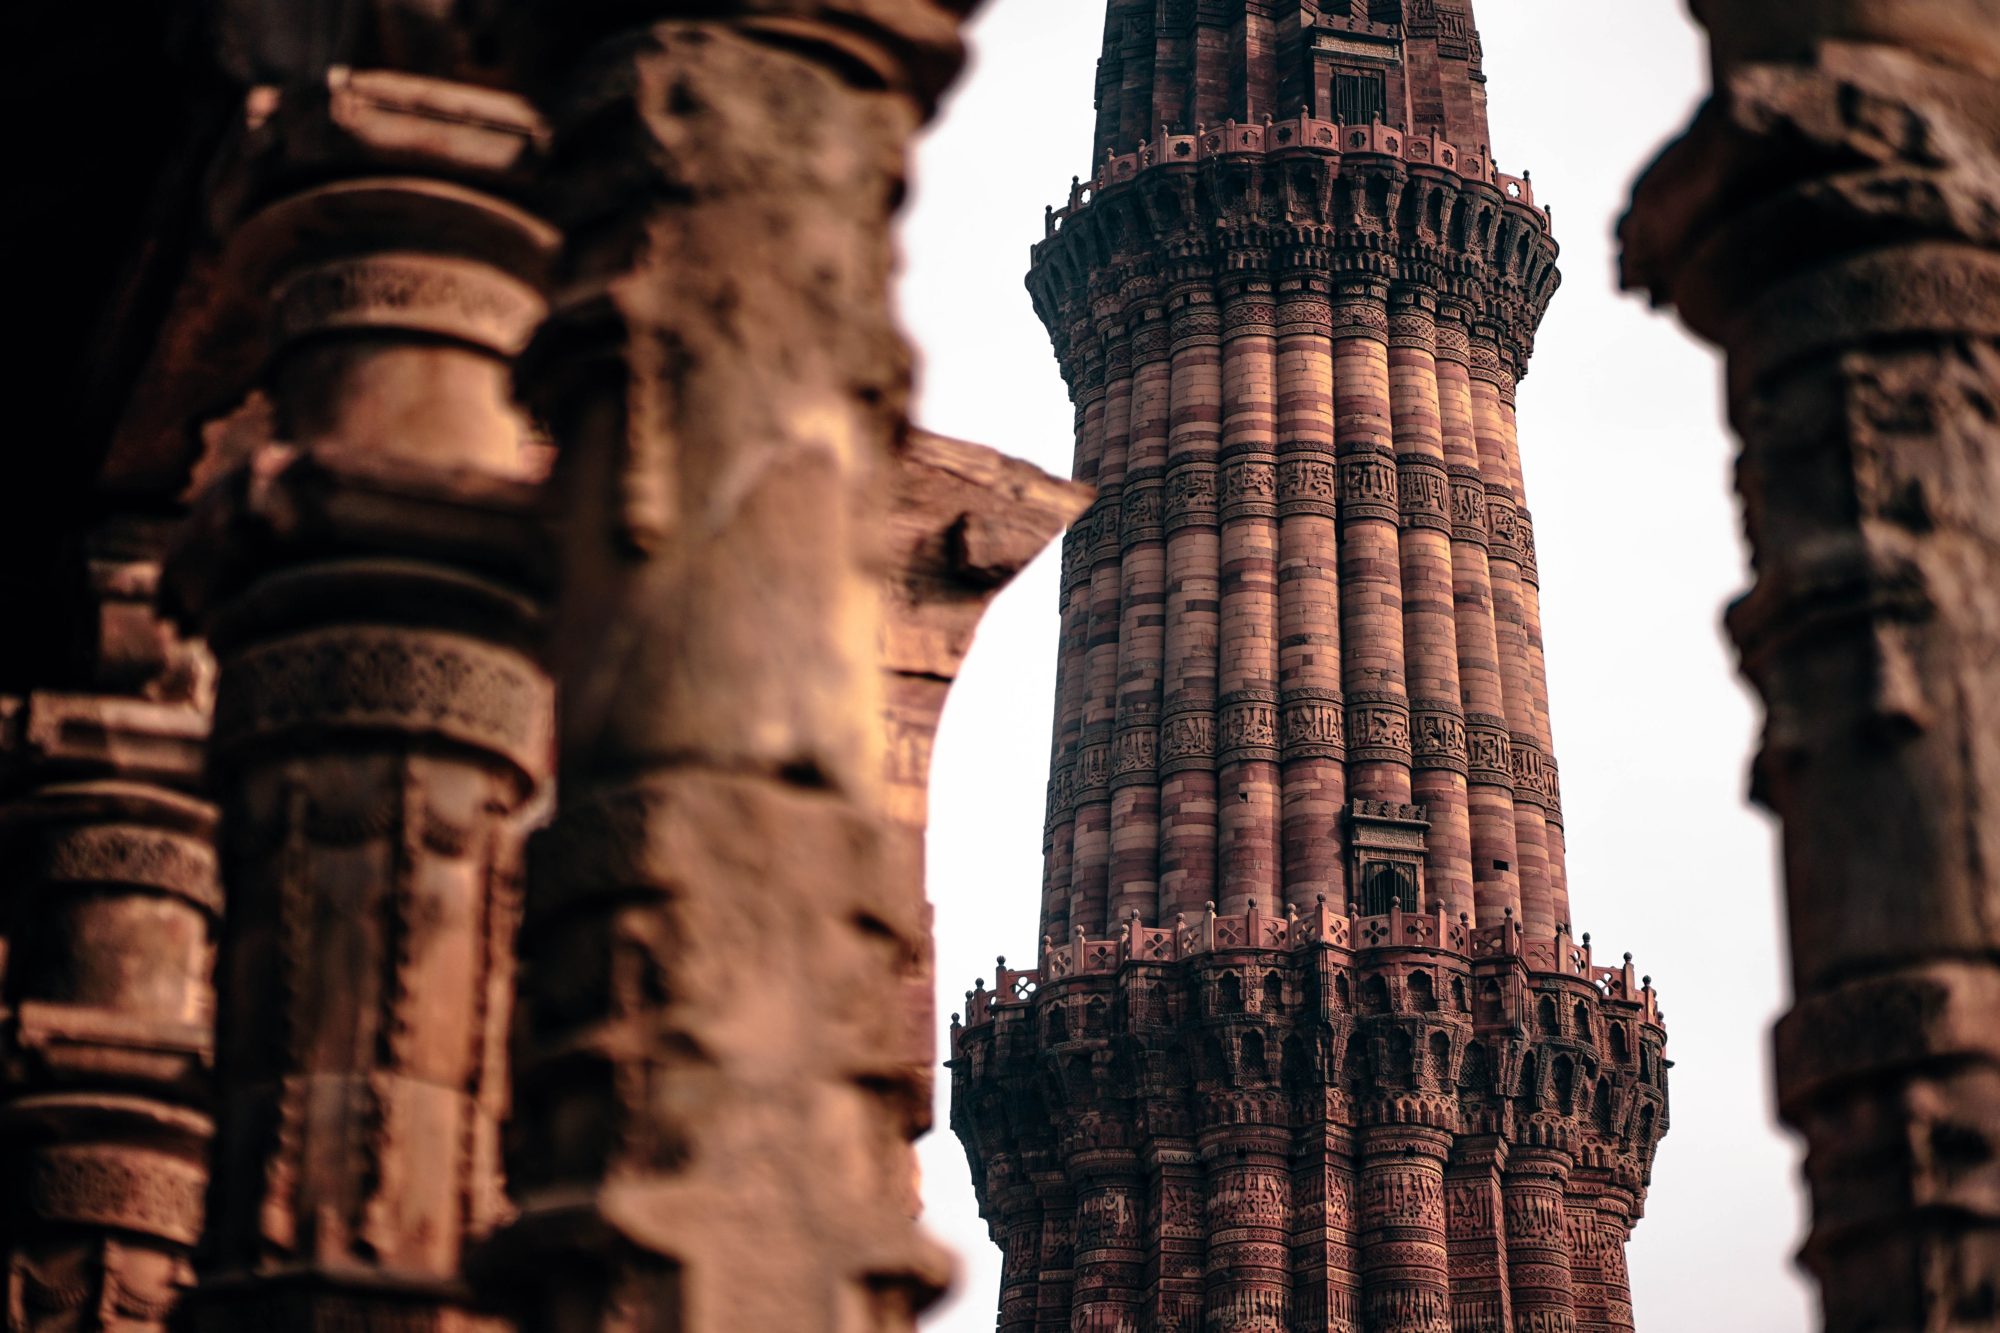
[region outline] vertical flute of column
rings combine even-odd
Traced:
[[[1321,895],[1338,907],[1348,902],[1342,845],[1346,794],[1346,735],[1340,640],[1341,609],[1330,309],[1324,279],[1306,272],[1290,272],[1279,280],[1277,398],[1279,559],[1278,633],[1283,784],[1281,852],[1285,898],[1293,905],[1310,908]]]
[[[1156,1219],[1158,1242],[1154,1248],[1147,1277],[1145,1308],[1147,1323],[1141,1327],[1192,1328],[1200,1325],[1203,1301],[1206,1229],[1204,1222],[1205,1189],[1201,1161],[1195,1142],[1181,1133],[1153,1133],[1143,1149],[1149,1180],[1151,1215]],[[1180,1129],[1188,1114],[1185,1105],[1166,1106],[1156,1102],[1149,1106],[1149,1124]]]
[[[1436,354],[1435,296],[1428,287],[1399,283],[1391,292],[1389,356],[1393,427],[1399,480],[1401,584],[1406,681],[1410,699],[1414,800],[1424,806],[1429,826],[1426,843],[1427,902],[1440,901],[1454,918],[1475,908],[1465,726],[1461,697],[1452,551],[1451,487],[1444,448],[1441,394]]]
[[[1489,566],[1498,653],[1513,778],[1513,801],[1523,930],[1533,939],[1551,939],[1557,926],[1549,870],[1547,823],[1537,789],[1542,770],[1529,615],[1523,593],[1516,523],[1519,494],[1503,399],[1512,387],[1495,332],[1483,326],[1474,331],[1470,352],[1474,425],[1485,492]]]
[[[1517,365],[1506,364],[1498,381],[1500,438],[1512,472],[1518,505],[1512,541],[1520,571],[1520,591],[1528,660],[1529,694],[1534,704],[1536,751],[1527,768],[1527,798],[1541,808],[1545,826],[1552,911],[1557,925],[1568,927],[1570,915],[1558,765],[1554,753],[1540,607],[1539,574],[1532,519],[1525,502],[1526,484],[1520,456],[1516,404]]]
[[[1077,1191],[1076,1281],[1071,1294],[1071,1333],[1124,1333],[1140,1327],[1143,1299],[1145,1248],[1142,1229],[1146,1190],[1136,1154],[1128,1147],[1085,1149],[1069,1155],[1067,1172]]]
[[[1218,738],[1218,816],[1221,862],[1221,911],[1238,914],[1252,898],[1272,907],[1280,899],[1279,824],[1280,791],[1276,454],[1276,314],[1268,277],[1233,278],[1225,289],[1220,504],[1221,553]]]
[[[1347,720],[1348,792],[1357,799],[1407,804],[1412,799],[1409,706],[1405,680],[1399,536],[1399,486],[1391,417],[1386,284],[1374,279],[1342,279],[1336,286],[1332,313],[1335,425],[1339,469],[1342,666]]]
[[[1233,1333],[1283,1333],[1291,1327],[1291,1282],[1289,1272],[1289,1235],[1291,1212],[1290,1133],[1283,1125],[1226,1124],[1202,1131],[1201,1154],[1207,1169],[1207,1246],[1203,1327]]]
[[[1456,1143],[1446,1174],[1447,1240],[1450,1282],[1451,1326],[1453,1333],[1509,1333],[1513,1327],[1509,1290],[1501,1176],[1507,1155],[1505,1141],[1493,1134],[1461,1137]]]
[[[1362,1128],[1360,1151],[1360,1258],[1367,1333],[1449,1333],[1448,1257],[1443,1175],[1452,1137],[1443,1131],[1418,1125],[1376,1124]]]
[[[1607,1333],[1611,1329],[1605,1273],[1606,1231],[1599,1211],[1600,1201],[1609,1183],[1609,1171],[1579,1164],[1569,1172],[1564,1208],[1564,1219],[1571,1269],[1577,1333]]]
[[[1633,1225],[1637,1199],[1634,1182],[1621,1178],[1602,1191],[1598,1198],[1597,1221],[1600,1231],[1599,1272],[1604,1310],[1604,1326],[1613,1333],[1633,1333],[1635,1323],[1627,1258],[1627,1249]]]
[[[1086,397],[1083,432],[1093,454],[1088,480],[1098,492],[1085,521],[1089,540],[1088,621],[1084,637],[1083,686],[1080,705],[1071,880],[1070,929],[1101,937],[1119,924],[1109,911],[1112,847],[1110,822],[1121,580],[1119,528],[1122,509],[1122,487],[1130,429],[1130,385],[1114,404],[1107,390],[1104,359],[1097,353],[1085,369],[1082,384]]]
[[[930,945],[919,830],[884,813],[880,666],[883,491],[908,420],[909,359],[889,308],[891,212],[903,193],[906,146],[960,60],[955,17],[925,3],[870,5],[863,23],[837,1],[778,23],[754,4],[706,5],[702,17],[619,27],[686,6],[534,7],[551,33],[537,77],[554,129],[541,195],[565,226],[553,308],[520,375],[555,439],[563,582],[555,634],[562,689],[562,801],[530,852],[511,1156],[519,1215],[481,1256],[482,1286],[532,1333],[597,1327],[902,1331],[944,1286],[948,1262],[917,1226],[912,1140],[930,1121],[930,1025],[919,996]]]
[[[1036,1203],[1033,1185],[1015,1161],[995,1159],[987,1168],[988,1187],[1005,1222],[994,1239],[1003,1252],[996,1333],[1036,1333],[1036,1295],[1040,1274],[1041,1211]],[[995,1170],[1002,1172],[999,1182],[995,1180]]]
[[[423,1319],[449,1329],[491,1328],[462,1282],[461,1257],[505,1212],[499,1159],[521,834],[551,761],[552,689],[538,659],[543,558],[519,415],[510,401],[510,364],[544,311],[539,287],[554,235],[548,226],[474,181],[490,181],[541,132],[537,117],[516,98],[413,75],[336,71],[325,88],[292,87],[259,113],[275,152],[307,159],[233,163],[241,196],[257,201],[229,242],[234,282],[265,306],[272,339],[263,379],[280,437],[203,493],[168,564],[172,603],[203,630],[220,664],[209,776],[222,811],[222,874],[229,905],[218,968],[218,1149],[191,1327],[218,1331]],[[270,184],[333,175],[297,193]],[[340,145],[332,164],[309,160],[323,144]],[[382,175],[354,173],[369,149]]]
[[[1361,1333],[1361,1298],[1355,1250],[1355,1180],[1353,1132],[1325,1116],[1339,1095],[1330,1090],[1318,1101],[1322,1112],[1300,1134],[1293,1160],[1291,1263],[1295,1293],[1294,1310],[1301,1327],[1316,1333]]]
[[[1567,1333],[1575,1327],[1575,1303],[1563,1203],[1571,1160],[1565,1151],[1517,1144],[1510,1155],[1503,1183],[1507,1240],[1508,1282],[1516,1329],[1524,1333]]]
[[[1146,921],[1165,922],[1171,919],[1160,894],[1160,812],[1159,749],[1165,654],[1167,551],[1164,522],[1167,445],[1171,411],[1170,328],[1157,308],[1143,306],[1130,326],[1132,381],[1129,436],[1118,529],[1122,550],[1116,722],[1116,761],[1112,778],[1113,881],[1123,920],[1136,908]]]
[[[1488,552],[1486,493],[1476,436],[1466,308],[1455,302],[1440,302],[1436,327],[1436,369],[1444,450],[1451,489],[1452,571],[1459,675],[1466,727],[1468,795],[1476,920],[1481,927],[1501,924],[1510,909],[1518,917],[1521,907],[1510,743]]]
[[[1041,1205],[1042,1228],[1038,1246],[1040,1267],[1036,1297],[1035,1333],[1072,1333],[1072,1293],[1075,1276],[1074,1254],[1076,1201],[1070,1184],[1060,1171],[1036,1176],[1036,1192]]]
[[[1213,294],[1205,285],[1187,285],[1171,293],[1168,304],[1172,327],[1172,380],[1165,495],[1167,565],[1164,700],[1161,728],[1161,887],[1163,920],[1182,910],[1193,914],[1215,896],[1217,839],[1216,702],[1220,558],[1216,484],[1222,408],[1221,325]]]
[[[1095,505],[1064,532],[1060,579],[1060,634],[1048,812],[1045,839],[1043,936],[1060,941],[1069,938],[1079,906],[1074,888],[1078,790],[1084,772],[1082,736],[1084,703],[1087,692],[1095,527],[1105,511]],[[1101,444],[1102,398],[1094,386],[1088,393],[1080,386],[1087,368],[1080,360],[1066,368],[1076,402],[1074,479],[1087,483],[1094,481]]]
[[[1098,490],[1105,507],[1094,539],[1094,578],[1108,578],[1109,586],[1101,596],[1094,590],[1092,661],[1095,701],[1110,758],[1105,797],[1108,827],[1107,926],[1113,932],[1136,911],[1149,922],[1157,911],[1157,827],[1149,827],[1137,845],[1120,827],[1121,796],[1135,774],[1151,775],[1157,733],[1122,726],[1126,647],[1123,636],[1129,619],[1122,599],[1134,580],[1129,570],[1123,529],[1125,478],[1131,454],[1135,392],[1131,345],[1120,320],[1105,335],[1105,458],[1099,469]],[[1108,615],[1101,627],[1094,618],[1100,610]],[[1143,853],[1135,863],[1133,850]]]
[[[201,788],[209,671],[200,647],[178,641],[153,615],[160,524],[118,520],[85,538],[81,571],[64,558],[57,565],[90,604],[63,608],[88,627],[89,658],[24,696],[0,700],[0,864],[9,952],[0,1060],[0,1250],[9,1333],[60,1333],[85,1328],[164,1333],[193,1275],[190,1259],[202,1227],[210,1145],[214,946],[222,904],[213,843],[216,809],[196,795]]]

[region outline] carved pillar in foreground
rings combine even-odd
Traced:
[[[882,580],[913,553],[888,551],[881,537],[905,428],[909,360],[888,312],[889,218],[901,191],[905,146],[957,61],[955,8],[907,0],[866,6],[805,5],[783,20],[716,5],[717,16],[614,33],[568,20],[553,55],[591,48],[546,78],[555,137],[546,195],[570,237],[549,322],[523,374],[561,449],[554,485],[566,533],[557,643],[563,704],[561,809],[530,858],[512,1174],[522,1212],[486,1256],[485,1279],[535,1333],[609,1329],[904,1330],[943,1287],[946,1260],[918,1230],[910,1140],[929,1122],[929,930],[914,793],[922,768],[884,764],[882,666],[898,675],[890,712],[918,765],[943,690],[923,698],[914,676],[953,674],[962,640],[925,667],[892,649],[905,625],[880,602]],[[963,576],[968,614],[1028,552],[996,555],[992,517],[1010,513],[1006,477],[994,476],[987,496],[936,537]],[[1079,507],[1068,500],[1027,523],[1029,551]]]
[[[54,560],[54,577],[76,577],[78,661],[74,675],[0,704],[0,878],[5,883],[8,1021],[0,1031],[0,1233],[5,1245],[5,1328],[12,1333],[56,1333],[72,1329],[163,1330],[191,1274],[189,1259],[201,1227],[209,1145],[215,927],[221,906],[213,846],[214,808],[198,797],[210,675],[202,649],[179,640],[151,614],[162,524],[125,519],[101,525],[81,542],[80,560]]]
[[[1769,713],[1753,791],[1782,818],[1795,1007],[1779,1026],[1777,1083],[1781,1114],[1805,1135],[1814,1217],[1803,1260],[1819,1281],[1829,1330],[1910,1333],[1993,1327],[2000,1283],[2000,893],[2000,509],[2000,235],[1991,201],[2000,175],[2000,35],[1989,0],[1852,0],[1777,6],[1696,5],[1714,35],[1717,95],[1641,182],[1624,230],[1626,278],[1729,352],[1730,417],[1744,444],[1738,472],[1757,580],[1728,621]]]
[[[495,192],[537,127],[519,100],[412,75],[335,71],[324,86],[287,87],[237,171],[245,212],[230,242],[236,280],[268,304],[271,344],[263,380],[277,434],[203,495],[170,571],[179,606],[203,626],[220,664],[211,773],[223,814],[223,873],[231,914],[219,971],[221,1144],[192,1326],[205,1330],[388,1328],[451,1331],[502,1327],[472,1309],[460,1275],[463,1248],[502,1216],[498,1129],[508,1098],[506,1054],[521,834],[552,757],[552,689],[539,664],[538,542],[521,420],[508,399],[508,364],[541,313],[538,269],[553,240],[548,228]]]

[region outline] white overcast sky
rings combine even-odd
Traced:
[[[1795,1143],[1775,1126],[1767,1058],[1769,1028],[1785,997],[1772,826],[1742,799],[1758,717],[1718,628],[1720,607],[1745,583],[1715,360],[1671,322],[1616,292],[1612,231],[1636,172],[1689,114],[1703,87],[1704,48],[1676,0],[1476,0],[1485,45],[1496,161],[1504,172],[1532,171],[1539,201],[1553,206],[1565,277],[1520,396],[1528,500],[1536,518],[1556,746],[1563,770],[1575,923],[1609,959],[1628,949],[1660,987],[1670,1033],[1672,1124],[1630,1256],[1641,1333],[1806,1333],[1812,1299],[1790,1263],[1803,1229]],[[903,225],[902,315],[922,358],[918,422],[1068,472],[1072,449],[1070,404],[1021,282],[1044,210],[1087,165],[1103,0],[992,0],[970,30],[973,65],[917,155],[913,202]],[[1045,555],[993,606],[946,713],[934,770],[928,889],[937,909],[941,1024],[1000,953],[1025,964],[1034,950],[1056,629],[1056,562]],[[928,1227],[961,1256],[961,1282],[927,1326],[934,1333],[983,1333],[993,1327],[999,1259],[977,1214],[962,1151],[946,1127],[947,1079],[939,1074],[938,1127],[921,1145]]]

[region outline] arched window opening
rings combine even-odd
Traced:
[[[1421,971],[1411,973],[1408,979],[1408,988],[1413,1009],[1419,1012],[1434,1012],[1437,1008],[1433,982],[1429,973]]]
[[[1489,1062],[1484,1046],[1473,1042],[1468,1047],[1462,1063],[1458,1082],[1460,1087],[1471,1092],[1483,1092],[1489,1090],[1491,1079]]]
[[[1261,1033],[1254,1031],[1247,1031],[1242,1034],[1240,1046],[1242,1072],[1246,1078],[1261,1079],[1265,1073],[1266,1053],[1265,1041]]]
[[[1395,904],[1400,904],[1404,910],[1416,909],[1416,888],[1415,877],[1410,867],[1398,863],[1374,862],[1364,868],[1361,901],[1363,915],[1386,915]]]

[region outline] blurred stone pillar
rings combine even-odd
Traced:
[[[71,1329],[164,1330],[192,1274],[190,1256],[201,1229],[210,1142],[214,939],[222,903],[213,847],[215,809],[199,796],[211,671],[201,646],[181,641],[152,614],[165,521],[126,517],[102,522],[50,565],[49,576],[65,584],[75,622],[66,629],[11,621],[14,632],[70,638],[70,671],[25,695],[0,699],[0,876],[5,885],[7,1023],[0,1030],[0,1235],[5,1247],[5,1327],[12,1333],[57,1333]]]
[[[1992,0],[1819,0],[1782,6],[1708,3],[1694,5],[1713,35],[1715,96],[1640,183],[1624,231],[1626,285],[1647,291],[1728,353],[1730,418],[1744,445],[1737,472],[1757,579],[1728,621],[1768,713],[1753,793],[1782,819],[1795,1007],[1777,1028],[1779,1108],[1805,1138],[1814,1217],[1802,1258],[1820,1283],[1827,1329],[1884,1333],[1990,1328],[2000,1313],[2000,860],[2000,246],[2000,21]]]
[[[511,1172],[521,1213],[485,1256],[481,1278],[530,1331],[775,1329],[845,1333],[909,1328],[947,1281],[947,1257],[919,1232],[912,1141],[930,1118],[929,919],[910,781],[885,760],[882,585],[902,558],[883,537],[907,430],[908,356],[889,315],[890,219],[902,195],[905,148],[957,65],[961,4],[713,4],[698,21],[652,5],[664,21],[620,30],[611,13],[550,3],[537,9],[537,81],[555,132],[543,196],[568,238],[547,323],[522,375],[560,450],[553,486],[565,543],[556,641],[563,708],[560,811],[530,857]],[[987,527],[953,524],[963,566],[994,571]],[[1007,513],[1008,487],[998,478],[985,504]]]
[[[228,229],[230,275],[267,321],[263,393],[274,439],[251,443],[240,463],[220,458],[168,565],[169,593],[185,619],[202,627],[220,666],[210,775],[223,816],[222,871],[230,911],[219,968],[219,1149],[190,1327],[203,1330],[424,1328],[442,1333],[504,1326],[473,1308],[460,1274],[463,1249],[504,1214],[498,1134],[508,1095],[506,1049],[522,834],[553,759],[552,688],[538,661],[543,554],[526,428],[510,399],[510,362],[543,312],[539,286],[554,233],[505,197],[540,125],[521,99],[436,77],[341,68],[250,92],[243,140],[221,169],[214,199]]]

